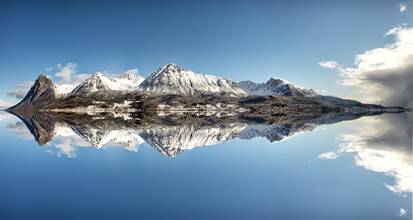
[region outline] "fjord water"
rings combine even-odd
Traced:
[[[0,174],[1,184],[0,193],[1,219],[412,219],[412,211],[412,124],[407,113],[366,117],[356,120],[320,126],[316,130],[297,134],[282,141],[272,143],[263,137],[249,140],[236,139],[225,143],[188,150],[174,157],[164,156],[145,143],[140,145],[137,152],[119,147],[106,147],[99,149],[64,139],[54,140],[45,146],[39,146],[21,122],[13,116],[2,114],[0,140]]]

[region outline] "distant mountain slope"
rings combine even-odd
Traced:
[[[213,94],[230,96],[235,97],[240,97],[247,96],[247,93],[240,88],[237,83],[231,80],[210,75],[201,74],[197,74],[191,71],[187,71],[180,67],[174,64],[167,64],[145,79],[140,86],[140,90],[144,91],[163,94],[194,95],[205,94]]]
[[[240,87],[246,92],[250,95],[256,95],[261,96],[265,95],[286,96],[314,96],[318,94],[312,89],[301,88],[283,80],[274,78],[270,78],[267,82],[263,83],[256,83],[250,80],[244,81],[239,82]]]
[[[88,94],[88,93],[108,91],[120,91],[127,92],[134,91],[138,89],[139,85],[144,79],[140,76],[133,73],[128,73],[118,77],[110,77],[106,76],[102,73],[98,72],[91,77],[86,80],[76,87],[71,93],[71,95]]]

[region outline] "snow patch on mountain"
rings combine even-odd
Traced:
[[[101,91],[118,91],[125,92],[136,91],[141,83],[145,80],[140,76],[132,72],[126,73],[118,77],[113,77],[105,76],[102,72],[97,72],[91,77],[83,82],[72,91],[71,94],[76,94],[91,93]]]
[[[240,87],[250,95],[265,96],[263,95],[286,96],[314,96],[318,94],[314,90],[305,88],[301,88],[285,80],[274,78],[270,78],[267,82],[263,83],[258,83],[248,80],[239,82]]]
[[[74,85],[66,84],[55,84],[54,90],[55,92],[55,97],[59,98],[62,97],[63,97],[71,93],[75,87]]]
[[[189,95],[210,94],[219,94],[237,97],[247,96],[247,93],[240,88],[237,83],[231,80],[210,75],[193,73],[195,72],[185,70],[175,64],[167,64],[159,69],[144,80],[140,86],[140,90],[149,92],[169,94]]]

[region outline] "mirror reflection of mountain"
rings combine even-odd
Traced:
[[[134,112],[128,115],[101,113],[88,114],[51,112],[25,112],[21,113],[11,112],[22,120],[36,141],[41,145],[47,145],[54,138],[78,138],[92,146],[99,148],[109,145],[121,146],[129,150],[136,151],[138,146],[145,142],[164,155],[175,156],[184,151],[199,147],[218,144],[236,139],[251,139],[259,137],[263,137],[272,142],[280,141],[297,133],[312,130],[320,125],[355,119],[364,116],[366,113],[330,113],[308,116],[286,115],[276,115],[268,119],[264,117],[240,115],[222,115],[218,114],[201,117],[198,113],[172,114],[165,115],[165,113],[139,118],[133,118]]]
[[[257,137],[264,137],[271,141],[279,141],[301,131],[308,131],[322,124],[326,124],[389,112],[402,112],[406,109],[399,107],[391,108],[328,96],[323,96],[310,89],[301,88],[282,80],[272,78],[265,83],[255,83],[251,81],[236,82],[228,79],[188,71],[174,64],[168,64],[159,69],[145,79],[132,73],[116,77],[107,77],[101,73],[97,73],[78,85],[73,87],[55,84],[48,77],[41,75],[21,102],[7,110],[17,116],[24,122],[39,144],[44,145],[57,136],[68,136],[75,134],[93,146],[100,147],[109,144],[115,144],[125,146],[130,149],[144,141],[165,155],[174,156],[187,149],[229,141],[235,138],[250,139]]]

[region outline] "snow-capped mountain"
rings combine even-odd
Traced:
[[[159,69],[144,80],[139,88],[143,91],[167,94],[191,95],[210,94],[225,95],[235,97],[240,97],[247,96],[247,93],[240,88],[237,83],[231,80],[210,75],[193,73],[195,72],[185,70],[175,64],[167,64]]]
[[[240,87],[250,95],[257,95],[259,96],[264,95],[287,96],[314,96],[318,94],[312,89],[301,88],[281,79],[271,78],[266,82],[264,83],[256,83],[250,80],[244,81],[239,82]]]
[[[72,95],[85,94],[96,92],[111,91],[119,91],[123,92],[136,91],[139,87],[139,86],[143,81],[143,77],[140,76],[134,73],[127,73],[118,77],[109,77],[104,75],[103,73],[97,72],[91,77],[86,80],[76,87],[71,93]]]

